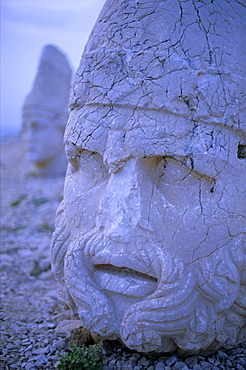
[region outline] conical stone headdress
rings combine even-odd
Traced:
[[[150,1],[122,0],[107,0],[90,36],[74,81],[71,103],[76,105],[91,104],[116,105],[169,112],[173,115],[185,117],[194,122],[219,124],[245,130],[246,123],[244,114],[246,107],[245,91],[246,77],[245,61],[246,57],[246,28],[242,21],[246,19],[245,8],[238,1],[225,2],[222,8],[219,0],[203,6],[199,1],[157,0]]]
[[[45,114],[55,118],[59,125],[65,126],[68,114],[68,99],[72,72],[68,62],[64,54],[53,45],[46,45],[43,49],[39,63],[37,74],[32,87],[31,91],[25,100],[23,110],[23,115],[27,116],[36,112],[45,112]]]

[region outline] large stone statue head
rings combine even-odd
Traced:
[[[69,164],[65,183],[64,198],[57,215],[57,224],[52,243],[52,260],[54,273],[60,279],[61,295],[78,314],[85,328],[109,339],[120,339],[127,347],[144,352],[166,352],[179,348],[189,351],[235,345],[246,338],[246,252],[245,235],[246,205],[245,102],[246,70],[245,35],[246,7],[237,0],[228,1],[128,0],[107,0],[89,39],[73,83],[70,115],[65,135],[65,143]]]
[[[70,87],[71,75],[72,71],[64,54],[53,45],[46,45],[43,49],[39,63],[37,74],[31,91],[24,102],[23,113],[23,128],[28,159],[34,164],[34,169],[38,175],[46,176],[61,175],[65,174],[67,163],[63,143],[64,132],[68,117],[68,99]]]

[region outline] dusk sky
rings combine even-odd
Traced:
[[[74,72],[78,66],[84,47],[93,26],[105,1],[104,0],[1,0],[1,136],[14,132],[20,131],[21,127],[21,112],[24,100],[30,90],[34,80],[39,59],[43,46],[50,43],[58,46],[67,55]]]

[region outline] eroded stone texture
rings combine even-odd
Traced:
[[[67,161],[64,150],[63,143],[63,139],[65,127],[68,117],[68,99],[70,87],[71,75],[72,71],[65,55],[53,45],[47,45],[43,48],[39,64],[37,74],[31,91],[24,102],[23,113],[23,128],[26,145],[28,159],[34,164],[34,169],[37,175],[45,176],[64,175],[67,167]]]
[[[85,329],[111,339],[119,338],[126,346],[139,351],[167,352],[179,348],[190,351],[221,346],[232,346],[245,339],[246,303],[246,286],[245,205],[246,177],[245,146],[245,59],[245,32],[246,10],[244,3],[239,1],[194,1],[107,0],[89,39],[74,80],[71,101],[71,112],[65,135],[65,141],[69,164],[65,185],[64,198],[57,215],[57,226],[53,237],[52,252],[53,269],[61,284],[61,295],[78,314]]]

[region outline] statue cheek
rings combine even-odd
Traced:
[[[206,213],[205,200],[208,195],[211,214],[218,217],[218,209],[215,199],[206,192],[201,190],[201,183],[195,182],[185,186],[167,187],[153,191],[149,208],[148,218],[150,221],[150,229],[153,230],[154,237],[156,242],[161,244],[163,250],[171,251],[172,255],[181,258],[184,263],[191,263],[194,259],[194,254],[202,243],[203,247],[206,243],[206,251],[212,252],[217,248],[219,241],[215,233],[212,241],[206,242],[209,228],[211,228],[208,215]],[[199,256],[203,255],[200,252]]]
[[[91,181],[85,178],[84,177],[82,182],[79,174],[74,174],[67,177],[64,190],[64,201],[66,216],[68,220],[71,227],[71,231],[74,236],[82,234],[91,230],[95,226],[96,222],[96,217],[104,188],[104,183],[102,183],[92,186]]]

